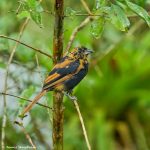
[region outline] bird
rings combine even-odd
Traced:
[[[33,100],[23,111],[20,116],[21,118],[25,117],[25,114],[30,111],[34,104],[43,96],[48,92],[51,91],[55,91],[64,93],[67,96],[71,99],[73,100],[77,98],[76,97],[71,95],[75,86],[79,84],[82,79],[87,75],[88,71],[88,65],[89,67],[88,59],[88,55],[92,53],[93,53],[93,51],[85,47],[81,46],[80,47],[76,47],[69,53],[65,55],[67,56],[62,57],[59,62],[55,65],[48,75],[44,81],[43,87],[41,91]]]

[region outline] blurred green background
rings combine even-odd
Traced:
[[[75,88],[74,93],[77,97],[84,120],[91,145],[93,150],[146,150],[150,149],[150,31],[148,25],[139,17],[127,9],[126,12],[131,24],[127,32],[121,32],[108,21],[105,22],[103,32],[99,38],[93,36],[90,23],[77,34],[72,47],[82,45],[93,49],[95,52],[91,58],[89,58],[90,64],[89,72],[85,79]],[[9,76],[7,89],[7,93],[32,99],[40,90],[42,86],[42,81],[51,69],[53,64],[51,59],[26,47],[19,44],[17,48],[12,62],[9,69]],[[50,149],[52,146],[52,112],[37,105],[32,110],[29,116],[25,118],[24,123],[25,127],[38,149]],[[39,11],[42,18],[42,22],[34,21],[32,17],[27,25],[21,38],[21,41],[46,52],[52,55],[53,39],[54,16],[49,13]],[[72,102],[65,96],[64,101],[65,112],[64,117],[64,150],[85,150],[86,146],[78,116]],[[6,146],[25,146],[29,144],[19,126],[13,123],[17,118],[18,114],[28,102],[13,97],[7,96],[7,114],[6,137]],[[17,39],[21,27],[25,19],[16,14],[16,10],[20,4],[17,0],[0,0],[0,34],[8,36]],[[70,18],[69,16],[64,18],[64,49],[65,49],[73,29],[83,21],[86,16],[82,16],[70,15],[74,11],[78,13],[87,13],[79,0],[69,1],[65,0],[65,13],[68,9]],[[6,39],[0,38],[0,91],[3,92],[5,73],[8,60],[11,52],[15,44],[14,42]],[[41,7],[46,11],[53,12],[54,1],[48,0],[42,0]],[[150,12],[150,0],[134,0],[133,2],[143,7]],[[46,104],[52,107],[52,92],[50,92],[39,102]],[[0,94],[0,124],[2,124],[3,96]],[[87,3],[92,11],[96,2],[88,0]],[[38,57],[39,63],[39,68],[36,61],[36,57]],[[70,11],[68,7],[72,9]]]

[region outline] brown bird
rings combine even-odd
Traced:
[[[88,62],[87,57],[90,53],[94,52],[93,51],[84,47],[76,47],[78,48],[74,48],[72,52],[62,58],[54,67],[51,71],[46,79],[45,78],[44,84],[42,90],[33,100],[24,110],[21,114],[20,116],[24,117],[24,116],[33,106],[39,99],[49,91],[57,91],[62,92],[71,99],[75,99],[74,95],[73,97],[72,95],[72,91],[75,86],[85,77],[88,71]]]

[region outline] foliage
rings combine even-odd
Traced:
[[[95,0],[95,5],[93,1],[87,1],[94,18],[90,23],[77,34],[72,47],[82,45],[93,49],[95,53],[90,59],[90,66],[88,75],[75,90],[74,94],[78,97],[81,111],[83,116],[91,144],[93,149],[97,150],[138,149],[136,150],[146,149],[150,149],[150,96],[150,55],[149,51],[150,47],[150,32],[149,28],[150,24],[150,19],[149,12],[146,11],[150,4],[147,0],[139,1],[120,0],[116,1]],[[41,3],[35,0],[23,0],[19,1],[0,0],[0,22],[1,34],[16,38],[22,24],[26,18],[30,18],[30,21],[22,35],[21,41],[46,52],[52,55],[53,15],[53,1],[44,1]],[[52,67],[52,60],[43,55],[36,53],[39,59],[40,68],[37,65],[34,52],[26,47],[19,45],[16,52],[10,67],[8,88],[7,92],[27,98],[33,98],[35,90],[40,92],[41,86],[41,76],[44,78]],[[36,106],[31,111],[30,117],[25,118],[25,125],[33,140],[41,149],[45,149],[45,145],[52,146],[51,137],[52,128],[48,113],[51,115],[51,111],[47,113],[46,109]],[[79,121],[74,107],[70,101],[65,96],[64,105],[65,109],[64,128],[64,149],[86,149],[86,147]],[[77,26],[87,17],[87,13],[81,3],[74,0],[75,1],[65,1],[64,37],[64,49],[65,49],[73,30]],[[8,120],[7,127],[6,142],[8,146],[21,145],[28,145],[22,132],[12,123],[16,118],[16,113],[22,101],[11,97],[7,97],[8,109]],[[15,42],[0,38],[0,72],[1,84],[4,80],[4,73],[8,59]],[[16,10],[20,4],[20,8],[17,14],[12,10]],[[52,101],[47,101],[48,105],[52,106]],[[46,97],[50,94],[52,98],[52,93],[48,93]],[[110,48],[111,50],[107,55],[107,52]],[[42,73],[39,75],[39,68]],[[2,95],[0,99],[3,100]]]
[[[35,0],[25,0],[27,1],[22,0],[20,3],[23,5],[22,10],[18,15],[18,17],[22,19],[23,18],[28,17],[30,18],[41,27],[42,27],[42,21],[41,12],[43,12],[43,9],[40,3],[41,2],[39,2]]]

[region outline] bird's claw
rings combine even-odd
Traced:
[[[72,100],[77,100],[77,97],[75,96],[69,95],[68,97]]]
[[[62,92],[71,100],[77,100],[77,97],[72,95],[72,94],[66,92]]]

